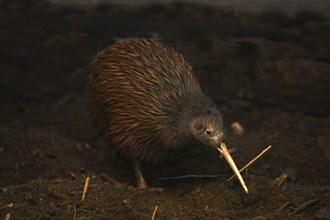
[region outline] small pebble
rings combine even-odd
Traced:
[[[243,135],[245,131],[244,129],[239,122],[233,122],[231,125],[231,129],[232,133],[233,133],[238,136],[242,136]]]

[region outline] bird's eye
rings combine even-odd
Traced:
[[[213,133],[209,130],[206,130],[207,135],[211,135]]]

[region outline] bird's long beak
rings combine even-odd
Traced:
[[[248,193],[248,189],[237,167],[228,150],[225,143],[221,143],[220,148],[218,146],[217,149],[223,156],[228,163],[239,180],[239,181],[246,193]]]

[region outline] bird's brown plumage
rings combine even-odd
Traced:
[[[171,48],[159,42],[151,40],[132,40],[117,43],[99,53],[92,67],[92,72],[88,79],[89,97],[99,122],[105,130],[106,135],[118,151],[126,157],[133,160],[153,162],[159,162],[169,157],[169,152],[186,144],[186,140],[192,135],[179,129],[189,129],[185,124],[181,124],[179,120],[189,120],[181,118],[185,114],[191,114],[203,105],[209,103],[202,93],[198,82],[189,64],[182,55],[178,53]]]

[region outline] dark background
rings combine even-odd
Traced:
[[[155,219],[328,219],[330,215],[329,165],[330,157],[330,121],[329,117],[330,55],[329,2],[317,1],[313,3],[294,2],[274,8],[252,2],[241,5],[206,4],[202,5],[188,3],[126,4],[82,4],[59,1],[0,1],[1,46],[0,63],[1,118],[0,137],[0,218],[21,219],[150,219],[157,204],[158,208]],[[217,103],[224,118],[227,137],[231,147],[237,149],[232,155],[240,168],[270,144],[274,147],[246,171],[243,176],[251,192],[247,196],[236,181],[224,183],[232,173],[225,161],[219,159],[217,153],[209,149],[193,149],[185,154],[179,161],[161,165],[145,165],[144,170],[151,185],[164,188],[163,192],[138,191],[134,187],[135,182],[131,169],[123,159],[110,157],[109,146],[100,138],[89,114],[86,93],[86,80],[90,64],[98,52],[119,40],[138,37],[157,39],[173,47],[189,60],[205,93]],[[163,181],[159,177],[190,175],[188,174],[210,175],[216,174],[218,178],[186,178]],[[86,200],[82,205],[80,199],[86,176],[91,178]],[[230,125],[237,121],[244,129],[243,135],[237,135]]]

